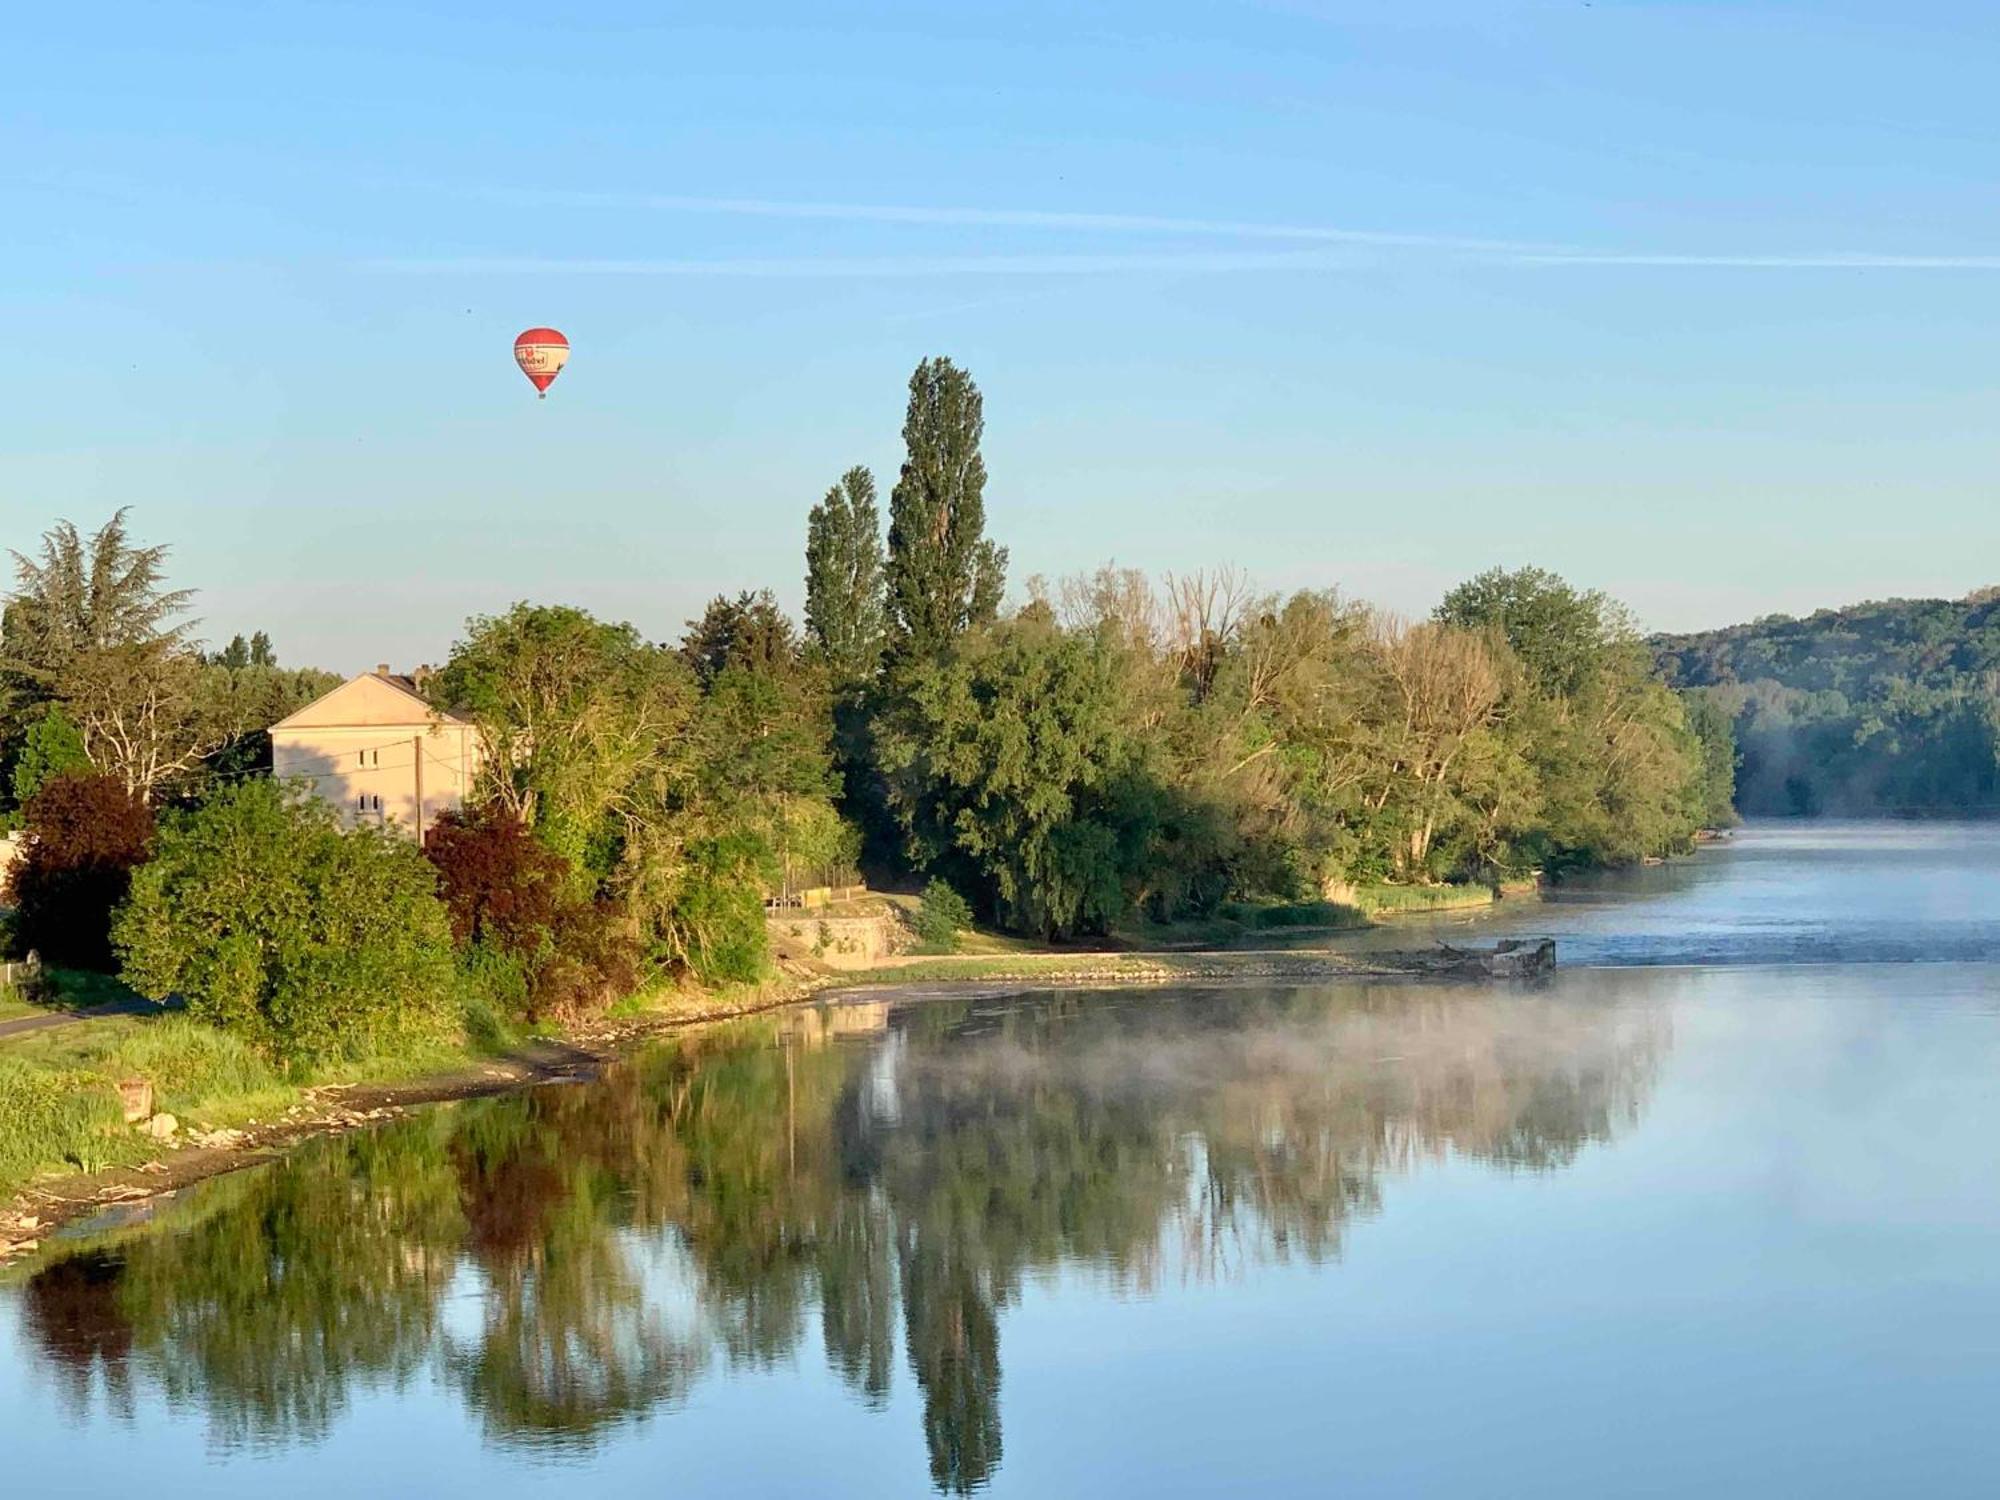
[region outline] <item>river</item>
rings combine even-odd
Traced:
[[[184,1192],[146,1225],[71,1241],[0,1286],[0,1452],[19,1492],[193,1496],[924,1495],[1967,1495],[1992,1493],[2000,1428],[2000,827],[1818,824],[1754,829],[1691,860],[1578,885],[1444,933],[1553,932],[1566,967],[1534,988],[1393,984],[1218,986],[814,1007],[660,1045],[597,1083],[436,1109]]]

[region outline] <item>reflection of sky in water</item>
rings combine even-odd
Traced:
[[[0,1291],[0,1423],[10,1476],[46,1492],[235,1496],[686,1494],[908,1495],[955,1484],[1003,1495],[1979,1494],[1994,1468],[2000,1330],[2000,1026],[1989,964],[1840,964],[1840,953],[1935,959],[1949,942],[1991,943],[2000,843],[1985,828],[1753,829],[1731,850],[1564,890],[1555,901],[1453,933],[1545,928],[1600,962],[1528,990],[1388,985],[1119,992],[816,1010],[660,1053],[608,1083],[435,1112],[189,1193],[154,1231]]]

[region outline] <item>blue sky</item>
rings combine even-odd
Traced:
[[[1481,567],[1535,561],[1625,597],[1648,625],[1676,629],[1887,594],[1959,594],[2000,577],[2000,303],[1999,113],[1990,99],[2000,8],[1965,4],[1336,3],[833,5],[185,3],[39,7],[9,19],[9,92],[0,102],[0,297],[13,345],[0,412],[0,541],[23,548],[57,515],[88,525],[127,502],[142,536],[172,541],[210,635],[269,628],[285,658],[346,668],[442,657],[465,615],[526,597],[575,601],[669,638],[712,592],[769,584],[796,605],[805,509],[852,462],[893,479],[907,371],[933,352],[969,365],[987,395],[990,530],[1013,549],[1015,579],[1116,561],[1157,571],[1235,562],[1272,587],[1332,584],[1412,613]],[[542,404],[510,364],[512,334],[543,322],[569,333],[575,360]]]

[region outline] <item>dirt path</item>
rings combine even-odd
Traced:
[[[89,1007],[51,1011],[45,1014],[31,1015],[0,1022],[0,1040],[80,1023],[84,1021],[122,1015],[148,1015],[161,1014],[175,1008],[134,996]]]

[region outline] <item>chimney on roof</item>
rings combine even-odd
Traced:
[[[378,663],[375,670],[375,675],[382,677],[387,677],[391,675],[391,669],[389,664],[385,662],[383,663]]]

